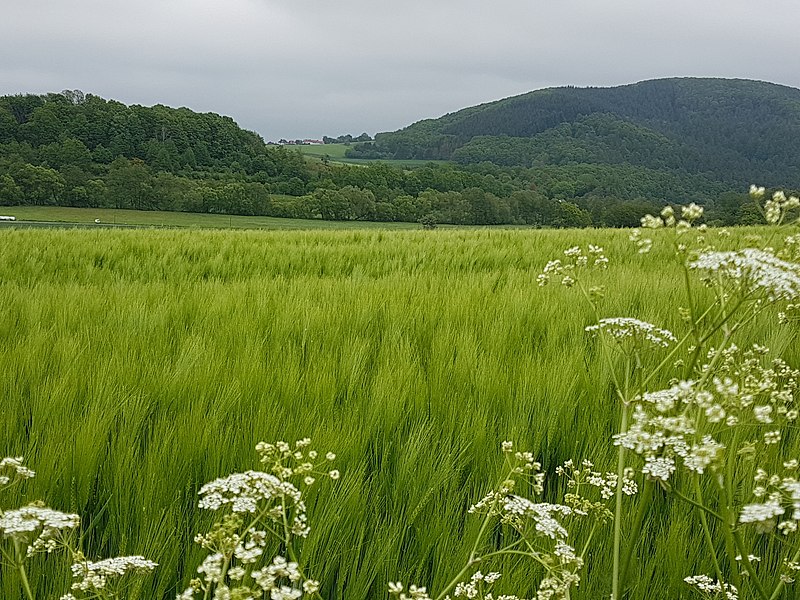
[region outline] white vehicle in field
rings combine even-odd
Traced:
[[[0,215],[0,221],[15,221],[16,219],[16,217],[12,216],[6,216]]]

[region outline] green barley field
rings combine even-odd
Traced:
[[[600,363],[597,343],[582,330],[593,320],[576,289],[535,285],[545,262],[573,244],[595,243],[605,247],[610,269],[591,276],[591,283],[607,285],[601,316],[635,316],[683,333],[677,308],[683,301],[680,273],[661,246],[645,256],[634,253],[624,231],[447,230],[429,231],[302,231],[44,230],[0,229],[0,455],[24,455],[38,477],[0,498],[6,508],[42,498],[53,508],[82,514],[84,545],[93,557],[141,553],[161,565],[128,600],[172,600],[194,574],[202,555],[192,539],[214,516],[198,510],[196,492],[204,482],[234,471],[257,468],[256,442],[311,437],[316,448],[335,452],[342,479],[324,483],[308,501],[311,532],[302,551],[307,570],[322,582],[321,595],[335,600],[385,599],[387,581],[404,580],[435,588],[451,578],[464,563],[479,521],[465,512],[495,480],[502,464],[501,441],[508,439],[533,452],[551,476],[544,495],[555,494],[554,468],[568,458],[590,458],[602,469],[613,469],[616,454],[610,440],[619,422],[608,370]],[[662,495],[642,538],[634,567],[632,599],[691,598],[683,576],[712,572],[696,520],[685,507]],[[773,311],[765,311],[738,340],[762,342],[797,366],[800,362],[796,331],[776,326]],[[69,589],[67,560],[35,558],[31,579],[38,598],[57,599]],[[575,599],[608,598],[611,553],[592,553]],[[508,559],[494,568],[506,572],[496,590],[528,597],[536,590],[539,574]],[[18,579],[0,566],[0,598],[21,599]],[[800,442],[787,435],[787,455],[797,456]],[[601,544],[610,547],[611,526],[601,531]]]

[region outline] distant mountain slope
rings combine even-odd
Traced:
[[[394,158],[450,159],[466,164],[487,161],[506,166],[531,166],[581,164],[630,164],[652,169],[699,175],[739,187],[754,181],[773,186],[798,186],[800,180],[800,89],[758,81],[729,79],[675,78],[646,81],[612,88],[549,88],[461,110],[436,119],[423,120],[399,131],[377,134],[374,144],[364,150]]]

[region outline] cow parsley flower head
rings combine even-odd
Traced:
[[[45,507],[31,505],[25,507],[5,512],[0,518],[0,533],[6,538],[11,538],[22,541],[29,541],[38,534],[38,541],[44,541],[52,539],[62,531],[76,529],[81,521],[78,515],[65,513]]]
[[[146,573],[152,571],[158,566],[155,562],[148,560],[141,556],[124,556],[101,560],[96,562],[90,561],[81,561],[74,563],[71,567],[72,575],[79,580],[72,584],[72,589],[86,592],[105,589],[109,577],[120,577],[130,573]]]
[[[567,530],[556,520],[556,515],[568,516],[573,513],[571,508],[563,505],[546,503],[535,503],[525,498],[513,495],[507,495],[503,508],[507,515],[514,517],[528,518],[532,520],[536,531],[543,535],[555,540],[565,540],[568,536]]]
[[[620,344],[630,342],[637,346],[645,344],[664,348],[677,341],[676,337],[668,330],[661,329],[649,323],[634,318],[618,317],[616,318],[601,318],[597,325],[586,326],[585,331],[595,334],[603,332]]]
[[[687,222],[692,222],[702,217],[704,211],[703,207],[700,206],[693,202],[686,206],[681,206],[681,215]]]
[[[674,459],[670,457],[647,457],[645,460],[645,464],[642,469],[642,473],[656,480],[667,481],[670,475],[674,472],[676,468]]]
[[[738,600],[739,597],[737,588],[735,586],[714,580],[706,575],[697,575],[688,577],[683,580],[688,584],[696,588],[708,596],[714,598],[723,598],[726,600]]]
[[[562,285],[566,287],[572,287],[577,281],[576,271],[589,267],[602,270],[607,268],[609,261],[601,247],[590,244],[586,250],[577,245],[564,250],[564,259],[556,259],[548,261],[543,270],[537,277],[538,286],[546,286],[553,277],[559,278]]]
[[[277,497],[287,497],[296,503],[300,501],[301,493],[295,486],[270,474],[251,470],[243,473],[235,473],[223,478],[219,478],[202,486],[199,492],[201,497],[198,506],[204,509],[216,510],[226,505],[230,505],[232,512],[239,512],[256,513],[259,502]]]
[[[389,583],[389,594],[399,600],[431,600],[428,594],[426,587],[420,587],[413,584],[409,586],[407,594],[404,590],[404,586],[401,582]]]
[[[5,457],[0,460],[0,489],[15,482],[35,477],[35,472],[24,466],[22,457]]]
[[[739,523],[751,523],[764,524],[772,522],[775,518],[784,514],[785,510],[777,500],[769,500],[769,502],[757,504],[749,504],[742,507],[742,511],[739,518]]]
[[[782,300],[792,300],[800,297],[800,265],[783,260],[766,251],[751,248],[738,251],[714,251],[702,253],[694,260],[689,263],[689,267],[705,273],[710,277],[718,277],[727,287],[745,294],[763,294],[769,301]]]

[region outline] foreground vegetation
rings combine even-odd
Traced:
[[[686,328],[680,269],[666,231],[638,244],[651,252],[636,255],[626,232],[458,231],[418,232],[239,232],[13,231],[0,231],[0,307],[0,377],[6,402],[0,410],[0,452],[26,455],[39,476],[13,491],[10,505],[45,497],[53,507],[85,515],[84,545],[88,556],[144,555],[162,565],[129,598],[174,597],[193,574],[203,555],[192,543],[193,532],[206,530],[212,519],[197,509],[196,496],[202,482],[252,466],[252,449],[259,440],[313,437],[318,447],[334,450],[342,475],[336,486],[324,483],[306,501],[311,527],[299,566],[315,574],[323,597],[383,598],[387,581],[448,582],[474,556],[467,542],[485,529],[465,513],[504,472],[500,443],[510,438],[532,453],[550,475],[568,459],[591,459],[600,472],[616,471],[619,456],[610,439],[619,430],[617,361],[605,361],[603,348],[585,327],[596,323],[598,306],[604,315],[634,315],[676,332]],[[716,571],[692,506],[658,488],[651,490],[652,518],[631,538],[630,598],[688,597],[684,576]],[[587,291],[605,284],[605,295],[594,294],[593,307],[579,301],[572,270],[563,275],[566,287],[537,287],[537,275],[565,246],[602,244],[609,259],[606,271],[581,273],[579,282]],[[738,345],[764,344],[793,365],[800,362],[795,328],[778,326],[777,308],[762,307],[737,332]],[[584,579],[571,598],[602,598],[619,578],[618,558],[590,549]],[[533,595],[541,576],[509,554],[495,566],[504,573],[496,592]],[[35,563],[31,585],[42,596],[57,596],[69,587],[69,576],[49,562]],[[666,386],[690,361],[691,349],[676,370],[653,370],[663,355],[636,355],[655,390]],[[737,230],[729,237],[706,233],[719,248],[766,244],[773,230]],[[20,580],[5,566],[1,583],[4,597],[19,598]],[[561,497],[564,484],[549,476],[542,491],[551,502]],[[797,441],[789,429],[780,442],[781,456],[797,456]],[[777,550],[759,541],[765,568],[773,568]],[[695,307],[713,301],[712,292],[696,289]],[[504,529],[488,531],[491,544],[503,545]],[[780,457],[762,456],[766,470],[779,469]],[[609,541],[613,529],[608,525],[596,534]],[[572,251],[562,262],[582,260]]]

